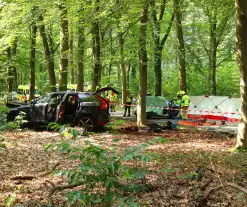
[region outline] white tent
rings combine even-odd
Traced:
[[[197,119],[198,117],[213,120],[225,120],[231,122],[238,122],[240,119],[240,113],[239,115],[240,107],[240,98],[235,98],[224,96],[190,96],[190,103],[188,111],[188,118]]]

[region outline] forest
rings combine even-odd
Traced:
[[[70,0],[0,0],[0,191],[0,207],[127,207],[152,206],[231,207],[247,206],[246,165],[247,143],[247,4],[245,0]],[[161,111],[162,115],[149,111],[148,108],[155,108]],[[155,100],[150,106],[149,100]]]
[[[18,85],[25,84],[33,85],[40,89],[42,93],[55,90],[56,83],[60,89],[66,89],[67,84],[78,84],[78,89],[83,90],[83,84],[92,85],[92,90],[102,86],[110,85],[125,93],[127,89],[137,96],[139,83],[139,51],[143,44],[140,33],[142,1],[113,1],[109,0],[69,1],[47,1],[43,0],[34,2],[30,1],[1,1],[1,53],[0,57],[1,63],[1,91],[16,90]],[[216,95],[223,96],[230,95],[239,98],[239,71],[236,63],[235,24],[235,9],[233,0],[212,0],[205,2],[197,0],[172,1],[166,0],[151,0],[149,4],[145,38],[147,57],[147,91],[156,96],[174,97],[179,89],[187,91],[191,95]]]

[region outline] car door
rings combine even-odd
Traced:
[[[66,101],[68,98],[68,94],[66,94],[68,93],[64,94],[57,106],[56,109],[56,113],[55,117],[56,115],[55,121],[59,123],[61,123],[63,120],[64,113],[65,111],[65,107]]]
[[[50,97],[50,94],[45,94],[47,95],[41,96],[41,97],[37,99],[32,101],[30,105],[30,117],[32,121],[32,122],[37,123],[44,123],[46,122],[46,118],[47,114],[46,113],[47,111],[48,101]]]
[[[58,106],[60,103],[63,97],[63,94],[59,93],[54,93],[51,95],[51,99],[48,101],[47,112],[46,111],[47,115],[46,117],[47,121],[47,122],[51,122],[56,121],[56,114]]]

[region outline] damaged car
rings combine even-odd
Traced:
[[[24,105],[11,109],[7,115],[7,121],[14,121],[21,111],[25,113],[25,118],[28,122],[28,126],[37,126],[46,125],[52,122],[56,122],[60,124],[68,124],[72,126],[79,126],[83,127],[86,131],[94,131],[101,127],[105,125],[109,122],[108,103],[104,98],[99,95],[108,90],[112,90],[116,92],[114,88],[109,87],[100,89],[94,93],[86,92],[56,92],[48,93],[32,101],[28,104]]]

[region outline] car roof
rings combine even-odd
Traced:
[[[63,94],[76,95],[80,94],[85,95],[94,95],[90,92],[82,92],[68,91],[62,91],[60,92],[53,92],[50,94],[61,94],[65,95]]]

